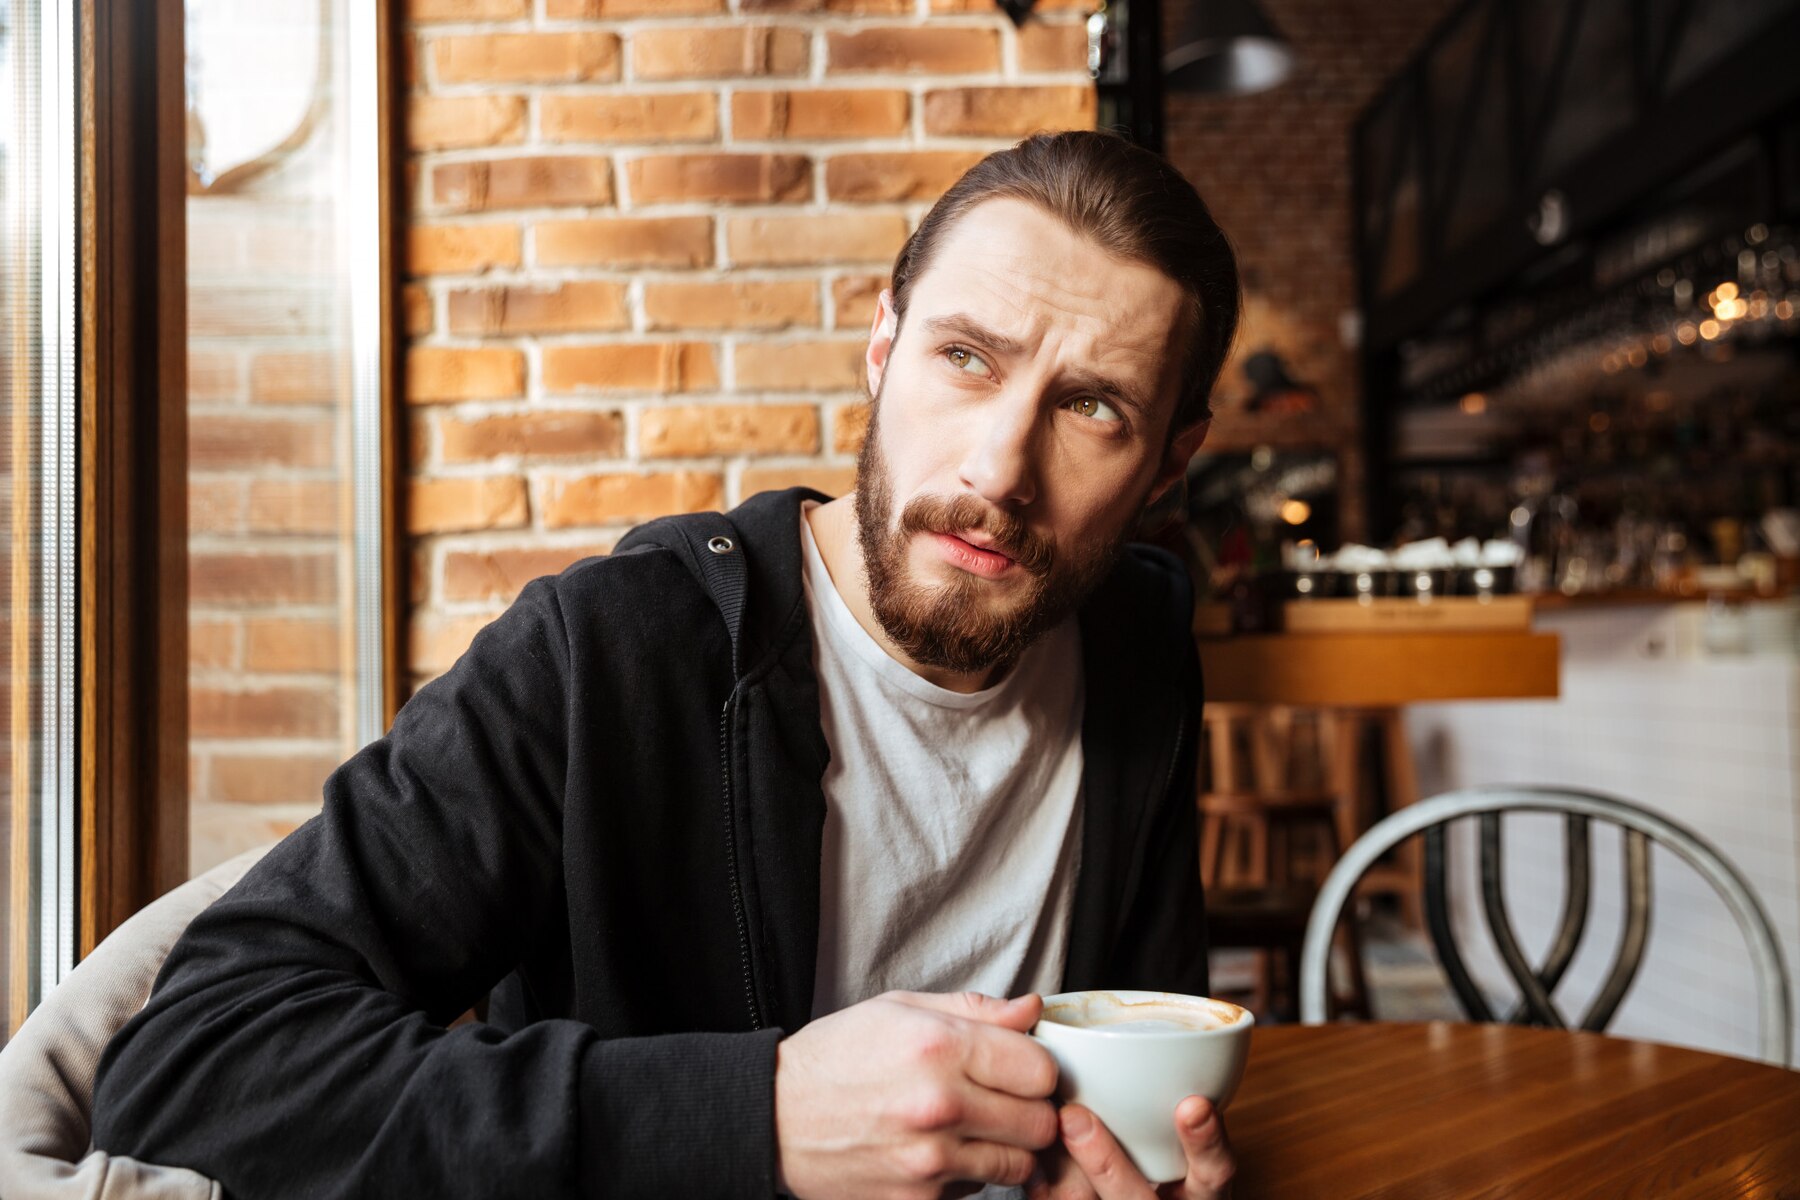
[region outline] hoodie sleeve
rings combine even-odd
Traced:
[[[1178,590],[1183,600],[1173,607],[1180,613],[1181,649],[1177,650],[1179,690],[1184,716],[1165,788],[1149,818],[1148,850],[1117,948],[1111,978],[1133,981],[1119,986],[1201,995],[1210,993],[1204,898],[1199,870],[1196,775],[1202,736],[1203,684],[1198,652],[1187,630],[1192,597],[1183,573]]]
[[[293,833],[187,928],[164,964],[147,1005],[109,1043],[98,1068],[93,1136],[98,1149],[211,1176],[233,1197],[288,1196],[767,1196],[774,1191],[773,1080],[777,1031],[605,1040],[577,1020],[544,1020],[507,1034],[481,1023],[445,1028],[509,972],[560,894],[569,650],[554,581],[538,580],[475,641],[459,663],[407,703],[389,734],[349,759],[326,782],[323,812]]]

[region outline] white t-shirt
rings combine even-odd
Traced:
[[[824,831],[818,962],[812,1013],[817,1018],[891,989],[937,992],[975,990],[1003,997],[1060,990],[1080,847],[1083,688],[1079,630],[1073,618],[1040,639],[995,686],[970,695],[936,687],[893,658],[858,623],[832,582],[803,514],[804,584],[813,622],[823,730],[832,755],[823,780],[828,811]]]

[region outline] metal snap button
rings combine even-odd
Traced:
[[[734,543],[730,538],[722,536],[715,536],[708,541],[707,546],[713,553],[722,555],[732,552],[734,548]]]

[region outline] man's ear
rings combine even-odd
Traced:
[[[1210,428],[1210,418],[1191,424],[1176,431],[1154,478],[1147,507],[1153,507],[1164,499],[1170,489],[1185,476],[1189,462],[1202,446]]]
[[[897,334],[898,318],[894,308],[891,290],[884,288],[879,295],[865,358],[868,390],[871,397],[878,394],[894,340]]]

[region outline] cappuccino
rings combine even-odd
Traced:
[[[1119,1033],[1158,1034],[1215,1030],[1234,1024],[1243,1014],[1243,1010],[1226,1002],[1198,999],[1193,1002],[1173,1002],[1163,999],[1130,1001],[1106,992],[1084,993],[1078,1001],[1048,1005],[1043,1015],[1045,1020],[1078,1028],[1093,1028]]]

